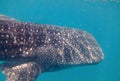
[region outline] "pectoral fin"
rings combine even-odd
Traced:
[[[0,68],[2,71],[6,76],[6,81],[35,81],[35,80],[37,77],[42,71],[42,70],[38,64],[34,62],[30,62],[26,63],[18,64],[10,63],[6,63],[0,66]]]

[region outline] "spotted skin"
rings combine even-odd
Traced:
[[[7,77],[7,81],[35,81],[35,80],[40,73],[48,71],[54,71],[54,69],[58,69],[67,66],[72,66],[84,64],[89,64],[98,63],[104,58],[103,53],[100,47],[96,41],[93,37],[93,36],[86,32],[78,29],[67,28],[65,27],[61,27],[50,25],[37,24],[25,22],[21,22],[12,18],[2,15],[0,15],[0,60],[5,62],[4,64],[0,65],[0,68],[6,76]]]

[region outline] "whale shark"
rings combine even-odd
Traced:
[[[36,23],[19,21],[19,20],[4,15],[0,15],[0,61],[4,61],[2,62],[4,63],[0,64],[0,69],[6,77],[6,81],[35,81],[38,76],[42,73],[47,72],[52,72],[57,71],[68,68],[82,65],[86,65],[99,63],[103,60],[104,56],[103,52],[100,46],[94,37],[86,31],[78,29],[68,27],[51,25],[41,24]]]

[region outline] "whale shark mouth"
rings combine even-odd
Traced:
[[[42,72],[53,71],[62,69],[66,69],[63,67],[67,67],[69,68],[73,66],[77,66],[85,64],[94,64],[98,63],[102,61],[104,57],[102,50],[97,42],[92,35],[88,33],[85,31],[78,29],[63,27],[51,25],[38,24],[26,22],[22,22],[10,17],[2,15],[0,15],[0,61],[6,61],[2,64],[0,64],[0,69],[6,76],[6,81],[35,81],[39,74],[44,73]]]

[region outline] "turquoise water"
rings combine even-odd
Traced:
[[[19,19],[17,20],[33,22],[44,24],[52,24],[62,26],[67,26],[82,29],[87,31],[94,35],[94,36],[101,46],[105,55],[104,61],[97,65],[86,66],[82,66],[70,69],[63,70],[55,72],[44,73],[40,75],[37,79],[37,81],[120,81],[120,32],[120,0],[71,0],[0,0],[0,14],[4,14]],[[0,71],[0,81],[5,81],[5,76]]]

